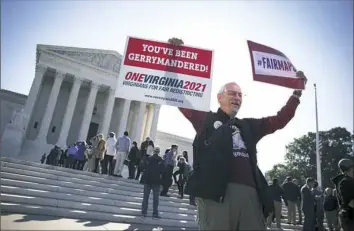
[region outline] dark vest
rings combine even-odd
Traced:
[[[208,113],[204,125],[204,130],[196,136],[193,146],[194,165],[194,170],[188,178],[187,193],[193,194],[194,196],[217,201],[222,202],[225,196],[227,185],[230,181],[233,153],[233,146],[232,135],[233,129],[229,126],[235,125],[240,129],[241,135],[248,152],[255,182],[260,201],[263,206],[264,215],[267,216],[271,212],[273,203],[268,192],[268,185],[266,180],[257,165],[257,152],[256,147],[257,141],[253,138],[250,126],[254,119],[239,119],[235,118],[230,120],[228,116],[220,110],[216,113]],[[224,124],[216,129],[215,122],[221,121]]]

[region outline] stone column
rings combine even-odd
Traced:
[[[32,83],[32,85],[28,96],[24,107],[24,114],[27,118],[24,125],[24,126],[27,131],[28,123],[30,122],[33,109],[35,105],[35,103],[38,97],[38,95],[40,91],[43,78],[47,68],[41,65],[37,64],[36,67],[35,73],[35,77]]]
[[[161,105],[159,105],[155,104],[154,107],[154,112],[153,114],[151,127],[150,134],[150,139],[154,141],[155,141],[156,136],[157,126],[159,115],[159,113]]]
[[[144,115],[146,108],[146,103],[144,102],[139,102],[139,107],[137,116],[137,120],[135,122],[134,120],[133,128],[132,141],[136,141],[140,146],[142,134],[143,128],[143,123]]]
[[[149,104],[147,112],[147,115],[145,129],[143,139],[145,139],[145,138],[150,136],[151,126],[152,126],[152,122],[154,111],[154,106],[153,104]]]
[[[149,104],[147,104],[146,109],[144,115],[142,127],[142,136],[144,139],[145,135],[147,123],[147,121],[149,110]]]
[[[98,90],[100,86],[100,85],[93,83],[91,83],[91,87],[89,95],[87,100],[85,109],[84,114],[82,120],[81,127],[79,133],[78,141],[86,141],[88,131],[92,116],[93,110],[95,103],[96,98]]]
[[[111,88],[110,87],[108,94],[106,106],[102,123],[102,127],[100,129],[101,133],[106,137],[108,136],[110,123],[111,123],[111,119],[114,106],[115,100],[115,91]]]
[[[74,81],[69,98],[69,100],[67,105],[66,110],[61,128],[61,129],[57,145],[58,146],[64,149],[67,145],[67,139],[73,117],[74,112],[79,92],[82,82],[82,80],[74,77]]]
[[[60,89],[65,75],[64,73],[57,72],[55,78],[49,97],[49,98],[45,111],[41,124],[39,132],[37,139],[39,141],[46,144],[47,142],[46,138],[51,122],[54,111],[57,101],[59,94]]]
[[[123,135],[123,134],[126,130],[128,119],[131,104],[131,100],[124,99],[122,113],[120,118],[119,119],[119,126],[117,130],[118,130],[116,135],[119,137]]]

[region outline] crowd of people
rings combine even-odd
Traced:
[[[273,211],[267,220],[267,226],[271,228],[271,223],[275,221],[277,228],[281,228],[281,221],[282,199],[287,208],[287,223],[294,225],[304,225],[304,230],[313,230],[324,231],[324,217],[326,217],[328,227],[330,231],[339,231],[340,229],[337,217],[338,209],[338,204],[336,196],[336,190],[331,188],[326,188],[323,193],[318,187],[318,183],[311,178],[307,178],[305,186],[301,187],[298,183],[297,179],[293,179],[289,176],[281,186],[276,178],[273,180],[269,187],[270,195],[274,202],[274,206]],[[305,215],[304,224],[302,222],[302,212]],[[296,218],[296,214],[298,214],[298,221]]]
[[[269,187],[269,194],[274,203],[273,211],[267,219],[267,226],[270,227],[271,223],[275,221],[277,228],[281,228],[281,219],[282,199],[287,207],[288,212],[287,216],[288,224],[298,225],[302,225],[302,212],[304,216],[303,231],[312,230],[325,231],[324,220],[326,218],[329,231],[340,231],[342,226],[344,231],[349,230],[354,230],[353,212],[354,202],[354,162],[348,159],[342,159],[338,164],[339,169],[342,170],[340,174],[332,178],[334,188],[327,187],[326,189],[321,190],[317,181],[312,178],[307,178],[304,186],[299,186],[297,179],[292,179],[291,177],[287,177],[284,183],[280,186],[278,180],[274,178]],[[298,214],[298,221],[296,221],[296,209]]]
[[[159,147],[148,137],[141,144],[139,149],[136,141],[131,142],[128,132],[124,132],[123,136],[116,138],[115,134],[111,132],[106,140],[102,133],[91,138],[87,144],[85,141],[80,141],[68,146],[65,150],[57,146],[52,149],[47,157],[45,153],[41,159],[41,163],[57,166],[102,174],[113,175],[111,176],[122,177],[123,167],[127,166],[129,174],[128,179],[137,180],[144,185],[144,193],[142,205],[142,214],[145,218],[147,212],[148,200],[151,189],[153,192],[153,218],[159,218],[158,212],[158,206],[159,196],[169,197],[169,188],[173,185],[173,181],[177,185],[180,197],[183,199],[184,195],[184,187],[188,175],[191,170],[191,167],[188,162],[188,154],[185,150],[180,156],[178,153],[178,145],[173,145],[162,154]],[[192,197],[189,204],[195,205]]]

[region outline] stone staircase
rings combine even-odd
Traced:
[[[166,230],[196,230],[197,226],[195,221],[196,215],[196,207],[189,205],[189,200],[187,195],[185,199],[176,198],[178,197],[177,189],[170,189],[170,198],[160,197],[159,210],[161,219],[156,220],[151,218],[152,212],[152,195],[150,195],[148,217],[144,218],[141,217],[141,206],[143,191],[143,186],[134,180],[80,171],[21,160],[1,157],[1,212],[40,215],[47,215],[59,217],[92,220],[97,220],[130,224],[135,224],[146,225],[146,227],[160,227]],[[302,226],[295,226],[286,224],[286,220],[282,220],[282,224],[283,230],[300,230]],[[282,212],[286,217],[286,208],[284,207]]]

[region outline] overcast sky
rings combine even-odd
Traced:
[[[309,131],[315,131],[314,82],[318,85],[319,126],[322,131],[337,126],[346,127],[349,131],[353,132],[353,2],[348,0],[328,1],[177,1],[54,1],[1,1],[1,87],[6,89],[27,95],[34,77],[36,45],[43,44],[114,50],[123,53],[127,35],[166,41],[169,37],[178,37],[183,39],[185,44],[215,50],[211,110],[217,110],[216,92],[226,82],[237,81],[246,95],[238,117],[261,117],[275,114],[285,103],[293,91],[290,89],[252,81],[250,59],[246,41],[247,39],[273,47],[285,53],[297,68],[304,71],[309,80],[295,117],[286,128],[264,138],[258,145],[258,157],[260,167],[264,172],[277,163],[283,162],[286,144]],[[186,137],[193,138],[195,134],[192,127],[175,107],[162,106],[158,126],[158,130]]]

